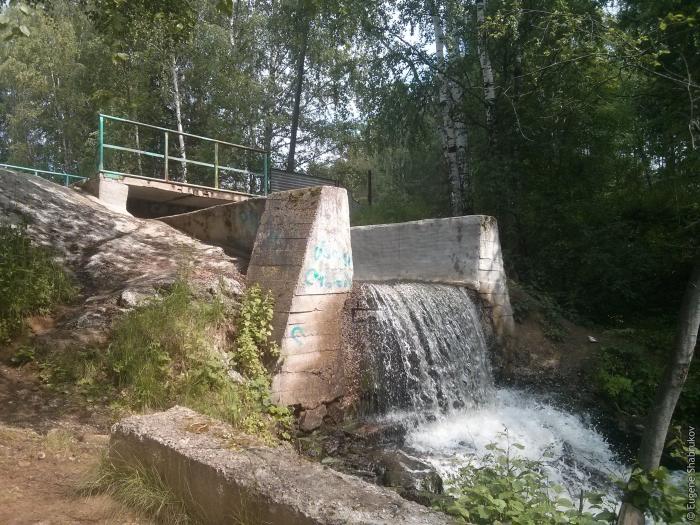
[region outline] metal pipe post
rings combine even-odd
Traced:
[[[214,186],[217,190],[219,187],[219,175],[218,154],[218,142],[214,142],[214,155],[215,173],[214,171],[215,179],[215,186]]]
[[[99,116],[99,163],[98,170],[100,174],[104,171],[104,117],[101,113]]]
[[[168,141],[169,136],[168,131],[164,132],[164,180],[167,181],[169,180],[168,170],[168,155],[169,143],[168,145],[169,139]]]

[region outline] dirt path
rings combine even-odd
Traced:
[[[7,525],[31,524],[52,525],[91,523],[118,524],[144,524],[151,523],[130,513],[118,503],[106,496],[85,497],[78,494],[77,488],[95,467],[107,445],[108,418],[97,409],[90,411],[72,402],[67,395],[50,391],[42,387],[32,372],[4,365],[0,366],[0,524]]]

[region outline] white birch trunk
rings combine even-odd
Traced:
[[[444,73],[446,65],[444,45],[444,34],[440,17],[436,6],[432,4],[432,17],[435,35],[435,46],[438,66],[439,102],[442,118],[442,124],[440,131],[443,144],[443,151],[448,167],[448,178],[450,186],[450,197],[452,212],[455,216],[463,214],[463,200],[462,195],[463,183],[459,167],[457,151],[457,140],[455,130],[455,124],[452,118],[452,101],[448,81]]]
[[[183,182],[187,182],[187,170],[185,142],[184,136],[182,135],[183,131],[181,108],[181,102],[179,86],[179,73],[175,57],[173,54],[171,60],[172,79],[173,83],[174,101],[176,116],[179,144],[182,161],[183,178]]]
[[[496,95],[493,69],[487,45],[487,33],[484,26],[485,20],[486,0],[477,0],[476,5],[477,33],[478,31],[477,46],[477,50],[482,76],[484,99],[486,110],[486,121],[489,138],[489,143],[492,147],[495,137],[495,117]]]

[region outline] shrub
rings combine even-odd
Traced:
[[[23,329],[25,317],[37,313],[44,313],[57,304],[70,300],[76,295],[76,291],[69,278],[47,249],[35,246],[31,243],[25,225],[14,225],[0,224],[0,343],[6,342]]]
[[[270,293],[263,295],[260,286],[256,284],[247,289],[238,314],[236,322],[237,335],[235,345],[234,361],[239,371],[251,379],[258,379],[266,376],[267,372],[265,364],[279,356],[279,349],[276,343],[268,340],[272,333],[272,327],[271,323],[274,311],[274,304]]]
[[[522,449],[521,445],[508,443],[505,449],[493,443],[486,447],[492,452],[479,460],[479,465],[472,463],[461,469],[456,479],[454,488],[448,491],[450,498],[439,504],[440,509],[457,518],[459,522],[480,525],[497,523],[526,524],[602,524],[609,523],[615,514],[603,508],[602,496],[590,493],[586,498],[589,508],[596,511],[596,515],[575,507],[569,498],[562,497],[563,489],[549,482],[542,462],[524,459],[514,454],[512,449]],[[508,434],[502,434],[506,442]]]
[[[639,419],[645,417],[654,400],[657,387],[663,374],[667,358],[673,347],[673,330],[653,328],[631,330],[612,330],[607,333],[616,337],[616,342],[601,347],[596,363],[594,375],[596,388],[603,401],[614,411]],[[689,373],[674,414],[674,422],[686,427],[692,423],[700,405],[700,369],[696,363],[691,363]]]

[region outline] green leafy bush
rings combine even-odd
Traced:
[[[69,278],[47,249],[35,246],[31,242],[24,225],[12,225],[0,224],[0,343],[6,342],[23,328],[25,317],[37,313],[43,313],[59,303],[71,300],[75,296],[76,291]]]
[[[603,401],[614,411],[639,419],[644,418],[653,402],[657,387],[661,379],[667,359],[673,347],[673,331],[668,329],[647,328],[632,330],[611,330],[607,334],[617,339],[614,343],[602,346],[596,360],[595,379],[596,388]],[[674,421],[684,426],[692,424],[693,418],[700,408],[700,371],[696,362],[690,368],[688,377],[674,414]]]
[[[272,327],[271,323],[274,311],[274,304],[270,294],[263,295],[260,286],[256,284],[247,289],[238,314],[236,322],[237,335],[235,345],[234,361],[239,371],[251,379],[257,379],[268,375],[264,362],[277,358],[279,354],[279,349],[276,343],[268,339],[272,333]]]
[[[479,465],[472,463],[461,469],[455,481],[455,486],[448,491],[450,498],[439,504],[440,509],[456,518],[459,522],[480,525],[491,525],[495,523],[526,524],[607,524],[615,515],[606,507],[600,494],[588,494],[585,498],[589,511],[576,508],[570,499],[563,496],[563,488],[550,483],[546,476],[543,463],[518,457],[512,449],[522,449],[521,445],[508,443],[507,434],[501,434],[507,444],[505,449],[493,443],[486,447],[492,452],[479,460]]]
[[[683,490],[671,482],[669,472],[666,468],[660,467],[651,471],[645,471],[635,466],[627,483],[619,482],[620,489],[625,490],[626,500],[639,509],[643,509],[654,518],[656,523],[682,523],[686,517],[687,489]]]

